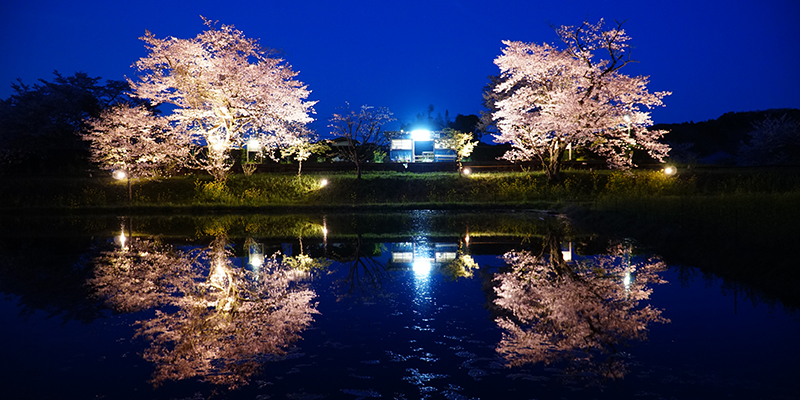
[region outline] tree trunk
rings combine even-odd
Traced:
[[[130,175],[128,175],[127,180],[127,186],[129,197],[129,203],[132,202],[132,187]]]

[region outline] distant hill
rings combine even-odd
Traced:
[[[655,124],[650,129],[661,129],[670,131],[663,140],[672,146],[671,158],[681,162],[722,163],[733,163],[741,143],[748,139],[748,133],[753,131],[753,122],[759,122],[769,117],[777,118],[786,115],[800,122],[800,109],[772,109],[763,111],[733,112],[724,114],[717,119],[700,122],[688,122],[677,124]]]

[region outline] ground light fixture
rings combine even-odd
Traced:
[[[471,174],[471,169],[469,168],[464,168],[462,171],[463,175],[465,175],[466,176]]]
[[[329,182],[328,180],[323,178],[324,179],[321,179],[319,183],[321,189],[322,188],[327,186]]]
[[[663,171],[665,175],[670,176],[674,175],[677,173],[677,169],[673,166],[667,166],[661,171]]]

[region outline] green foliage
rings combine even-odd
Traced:
[[[231,204],[235,203],[235,198],[226,186],[226,182],[218,180],[207,182],[199,180],[195,182],[196,200],[202,203],[214,203]]]
[[[375,150],[374,152],[373,150],[373,162],[376,163],[383,163],[387,156],[387,153],[383,151],[379,150]]]
[[[326,258],[313,258],[304,254],[299,254],[295,256],[284,256],[281,261],[286,265],[295,270],[306,273],[324,272],[332,263],[332,261]]]

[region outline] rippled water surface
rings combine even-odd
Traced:
[[[686,266],[668,265],[630,238],[604,238],[575,230],[557,216],[528,212],[481,214],[412,211],[387,215],[236,216],[210,218],[140,217],[33,219],[42,229],[18,229],[0,238],[0,310],[2,350],[2,398],[214,399],[416,399],[750,398],[792,399],[800,392],[797,339],[800,329],[798,314],[779,304],[762,304],[744,282],[726,282]]]

